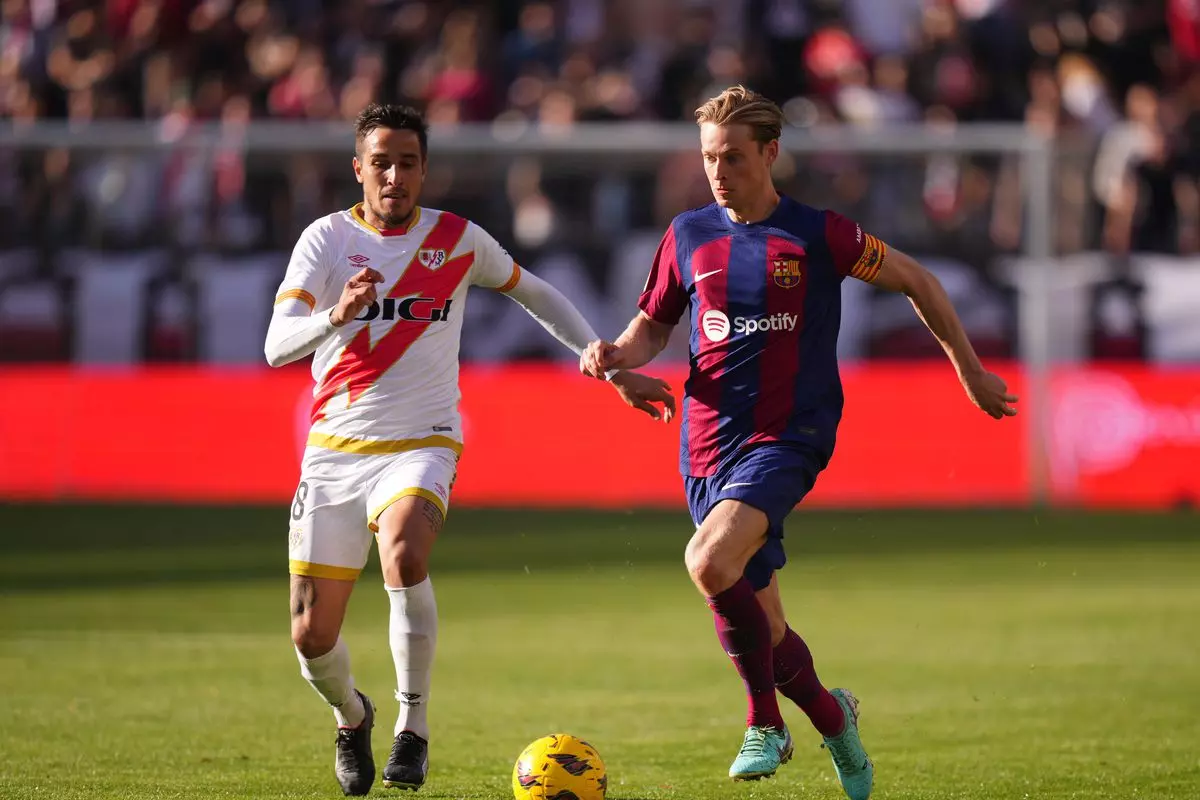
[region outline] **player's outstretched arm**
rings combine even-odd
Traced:
[[[635,369],[652,361],[667,346],[673,326],[652,319],[644,312],[639,312],[615,342],[611,343],[601,340],[592,341],[581,355],[580,368],[583,374],[604,380],[607,373],[613,370],[624,370]]]
[[[578,310],[561,292],[548,282],[521,268],[516,284],[504,293],[523,307],[530,315],[559,341],[578,355],[596,335],[592,327]]]
[[[264,347],[264,353],[269,366],[277,367],[290,363],[310,354],[338,328],[356,317],[377,300],[376,285],[384,280],[382,274],[372,268],[365,268],[348,280],[336,305],[319,313],[312,313],[315,304],[312,296],[308,291],[294,290],[282,293],[273,310]]]
[[[549,283],[521,269],[516,284],[505,293],[525,308],[527,312],[561,342],[582,357],[590,342],[596,338],[595,332],[582,315],[566,297]],[[675,399],[665,381],[636,373],[612,369],[607,372],[617,392],[628,405],[664,422],[669,422],[675,414]],[[605,369],[599,372],[600,378],[605,378]]]
[[[909,298],[922,321],[938,340],[952,362],[969,397],[976,406],[996,419],[1016,415],[1017,411],[1013,406],[1019,398],[1009,393],[1003,380],[983,367],[944,288],[934,275],[909,256],[893,248],[888,248],[878,273],[871,283],[886,290],[903,293]]]

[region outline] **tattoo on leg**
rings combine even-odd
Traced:
[[[315,606],[316,599],[315,582],[313,578],[305,576],[292,576],[291,589],[291,609],[293,618],[302,615]]]
[[[426,499],[423,502],[423,515],[432,527],[435,533],[439,532],[444,522],[444,516],[438,505]]]

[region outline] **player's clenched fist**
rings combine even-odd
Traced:
[[[590,343],[580,356],[580,370],[585,375],[603,380],[607,370],[612,368],[611,363],[616,352],[616,345],[602,340],[597,340]]]
[[[377,300],[377,292],[375,284],[383,282],[384,278],[377,270],[367,267],[357,273],[347,281],[337,304],[330,314],[332,324],[339,327],[354,319]]]

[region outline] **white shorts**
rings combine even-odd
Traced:
[[[303,456],[300,482],[290,510],[289,572],[296,575],[349,580],[356,579],[367,561],[378,518],[394,501],[406,496],[420,496],[436,504],[445,516],[457,467],[457,454],[449,448],[432,447],[385,455],[352,454],[308,446]]]

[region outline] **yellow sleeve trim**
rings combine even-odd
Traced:
[[[356,581],[362,569],[357,569],[338,566],[315,564],[310,562],[294,560],[289,560],[289,572],[293,575],[349,581]]]
[[[302,301],[310,307],[310,310],[315,309],[316,301],[314,295],[303,289],[290,289],[283,292],[278,295],[275,301],[275,305],[290,299],[297,299]]]
[[[871,284],[878,276],[887,252],[887,245],[871,234],[865,234],[865,240],[863,253],[850,271],[850,276]]]
[[[368,521],[368,526],[373,532],[378,532],[378,519],[386,509],[400,499],[407,496],[415,496],[423,498],[435,504],[442,513],[443,519],[447,514],[447,507],[440,497],[430,490],[420,487],[410,487],[395,494],[370,514]]]
[[[506,293],[510,291],[518,285],[521,275],[521,267],[514,261],[512,274],[507,282],[495,290],[497,291]]]

